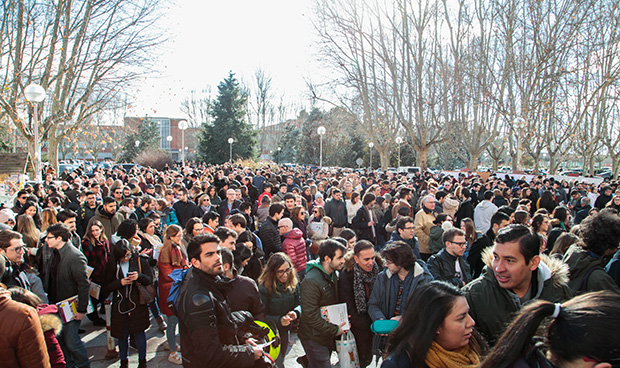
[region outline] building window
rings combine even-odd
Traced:
[[[167,137],[170,136],[170,119],[160,119],[154,118],[156,119],[152,119],[155,123],[159,129],[160,135],[160,148],[167,151],[170,150],[170,142],[167,141]]]

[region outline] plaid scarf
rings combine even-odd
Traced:
[[[360,268],[358,264],[354,262],[353,271],[353,282],[354,298],[357,311],[359,314],[366,313],[368,309],[368,299],[372,291],[372,288],[379,272],[378,264],[374,263],[373,268],[371,272],[366,272]]]

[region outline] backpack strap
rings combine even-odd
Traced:
[[[597,265],[592,267],[586,271],[586,272],[582,277],[579,287],[577,290],[576,295],[580,295],[586,293],[588,290],[587,286],[589,278],[594,271],[599,270],[603,270],[603,268]]]

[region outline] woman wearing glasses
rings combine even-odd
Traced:
[[[269,259],[266,266],[258,280],[258,285],[262,302],[265,307],[266,319],[269,324],[277,326],[281,340],[281,350],[276,362],[277,366],[280,368],[284,367],[284,358],[288,349],[289,334],[291,325],[297,322],[301,313],[299,285],[296,272],[289,257],[285,253],[279,252],[273,254]]]

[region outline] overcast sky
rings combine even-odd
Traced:
[[[319,69],[316,59],[316,43],[311,21],[311,0],[237,0],[219,1],[177,0],[175,5],[170,7],[162,20],[168,22],[169,40],[164,46],[159,62],[159,74],[146,78],[140,87],[130,91],[134,101],[128,114],[167,117],[184,117],[180,110],[180,102],[193,90],[201,90],[210,85],[213,93],[217,93],[217,86],[232,70],[240,80],[250,83],[257,68],[261,67],[273,77],[273,86],[279,95],[284,94],[288,101],[297,101],[308,106],[304,77],[310,77],[314,80]]]

